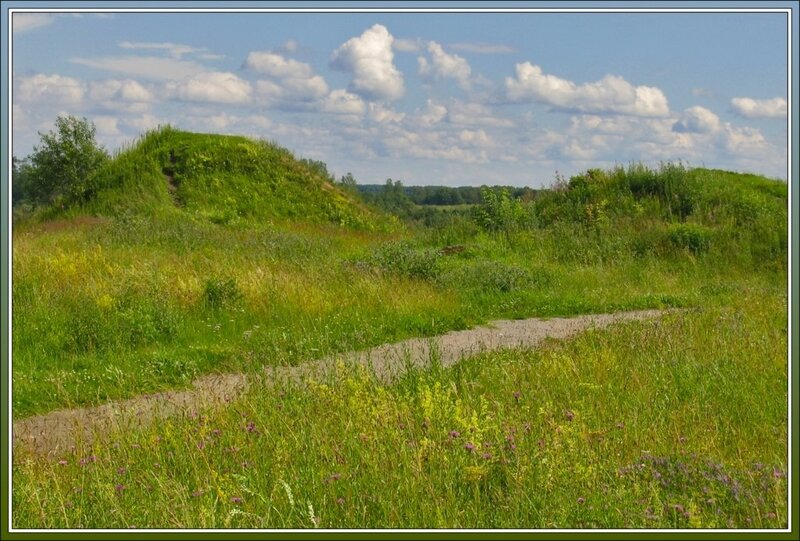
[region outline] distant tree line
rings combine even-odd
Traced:
[[[472,205],[479,204],[484,200],[482,196],[484,187],[463,186],[459,187],[437,186],[403,186],[401,181],[393,181],[389,178],[386,184],[369,184],[357,185],[358,191],[364,196],[365,200],[385,206],[379,203],[384,200],[396,201],[404,196],[411,203],[417,205],[440,205],[444,206],[468,204]],[[490,189],[498,191],[506,189],[510,198],[526,201],[532,200],[538,191],[529,187],[494,186]]]

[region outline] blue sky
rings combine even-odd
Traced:
[[[145,14],[15,14],[13,29],[13,154],[26,156],[38,140],[37,132],[50,130],[58,113],[89,117],[96,124],[99,140],[112,150],[162,122],[193,131],[246,135],[274,140],[301,156],[325,161],[338,176],[351,171],[360,183],[381,183],[390,177],[408,184],[480,185],[485,183],[539,186],[553,182],[556,171],[567,176],[589,168],[639,161],[654,164],[665,159],[786,178],[787,47],[786,14],[530,13],[498,14],[351,13]]]

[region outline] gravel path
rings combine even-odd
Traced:
[[[204,405],[228,402],[255,383],[271,385],[288,382],[300,382],[309,377],[320,379],[331,373],[335,366],[331,357],[294,366],[271,367],[258,374],[229,374],[204,376],[193,383],[193,389],[158,393],[88,408],[60,410],[15,421],[13,428],[14,449],[26,448],[39,453],[60,454],[80,442],[89,442],[97,434],[102,434],[114,428],[136,429],[169,416],[186,415]],[[433,338],[418,338],[336,356],[344,361],[370,367],[381,380],[388,381],[412,366],[424,368],[430,361],[432,351],[436,352],[443,366],[450,366],[465,358],[484,351],[516,347],[534,347],[546,338],[564,339],[588,328],[601,328],[620,321],[651,319],[661,316],[666,311],[646,310],[550,319],[502,320],[469,330],[455,331]]]

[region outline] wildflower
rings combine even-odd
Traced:
[[[573,421],[575,414],[574,412],[570,410],[566,410],[565,412],[565,416],[568,421]]]
[[[521,394],[519,391],[514,391],[513,394],[514,399],[518,402],[520,398]]]
[[[60,460],[59,459],[58,464],[63,466],[68,464],[68,461],[66,460]]]
[[[214,436],[219,436],[221,434],[221,430],[219,429],[215,429],[211,431]]]
[[[117,473],[120,475],[124,475],[127,471],[126,468],[122,467],[121,467],[117,469]]]
[[[241,497],[237,497],[235,496],[230,498],[231,502],[236,504],[240,504],[244,501],[243,500]]]
[[[485,460],[487,460],[491,459],[492,456],[491,453],[486,452],[482,454],[482,458]]]
[[[205,447],[205,443],[202,439],[201,441],[197,443],[197,447],[199,450],[203,450]]]
[[[460,435],[460,433],[459,432],[455,430],[451,430],[449,434],[452,439],[457,439]]]
[[[782,478],[786,476],[786,473],[778,468],[774,468],[773,471],[773,477],[777,479]]]
[[[117,492],[121,492],[125,490],[127,488],[125,485],[121,484],[117,484],[115,487],[115,488]]]
[[[252,433],[257,431],[256,427],[254,422],[250,421],[248,423],[246,428],[247,432]]]
[[[470,452],[474,452],[475,448],[475,445],[471,442],[467,442],[464,446],[465,449]]]

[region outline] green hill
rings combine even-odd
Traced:
[[[325,176],[294,157],[291,152],[272,143],[242,137],[191,133],[166,127],[149,132],[129,148],[120,151],[98,174],[96,195],[82,210],[97,214],[117,214],[124,212],[167,213],[177,211],[223,224],[245,221],[260,222],[287,220],[299,220],[317,223],[330,223],[360,229],[374,229],[381,220],[354,198],[334,185]]]

